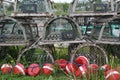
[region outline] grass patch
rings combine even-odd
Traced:
[[[14,75],[13,73],[9,74],[2,74],[1,72],[2,77],[1,75],[0,80],[68,80],[68,77],[65,76],[65,74],[59,73],[59,74],[45,75],[43,75],[42,72],[39,76],[33,77],[27,75],[21,76],[23,75]]]

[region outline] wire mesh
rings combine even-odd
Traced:
[[[28,64],[28,65],[32,63],[38,63],[42,65],[45,63],[52,63],[52,60],[50,56],[45,50],[41,49],[33,49],[26,51],[21,57],[20,62],[24,64]]]
[[[107,63],[108,63],[108,59],[106,53],[103,49],[96,45],[82,45],[82,47],[78,47],[77,51],[76,52],[74,56],[73,54],[74,59],[79,56],[83,56],[87,57],[90,63],[94,63],[99,65],[103,65]]]

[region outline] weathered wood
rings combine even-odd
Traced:
[[[115,1],[111,0],[111,11],[115,11],[114,8],[114,2]]]
[[[103,23],[101,30],[99,34],[98,40],[101,40],[103,33],[105,27],[105,23]]]
[[[0,46],[24,46],[29,44],[27,43],[14,43],[16,44],[10,43],[12,44],[8,43],[0,43]]]
[[[11,16],[14,17],[49,17],[53,15],[49,13],[44,14],[46,13],[12,13]]]
[[[116,12],[112,12],[100,13],[88,12],[90,11],[86,12],[82,12],[72,13],[68,15],[72,17],[74,16],[75,17],[79,16],[80,17],[96,17],[109,16],[114,16],[118,14]]]

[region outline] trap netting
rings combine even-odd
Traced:
[[[38,63],[42,65],[45,63],[53,63],[53,58],[52,54],[48,51],[40,48],[36,48],[28,50],[27,51],[22,53],[18,56],[17,63],[20,62],[24,64],[28,65],[32,63]]]
[[[76,57],[77,58],[79,56],[84,56],[88,58],[89,62],[90,63],[94,63],[99,65],[103,65],[107,63],[108,63],[108,58],[105,51],[99,46],[98,45],[90,44],[81,44],[77,46],[73,51],[73,53],[71,57],[71,61],[74,61]]]

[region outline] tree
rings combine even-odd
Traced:
[[[54,10],[57,12],[54,12],[58,15],[66,15],[68,13],[69,5],[68,3],[54,3],[53,6],[54,6]]]
[[[69,4],[67,3],[63,3],[63,12],[66,12],[67,13],[69,8]]]

